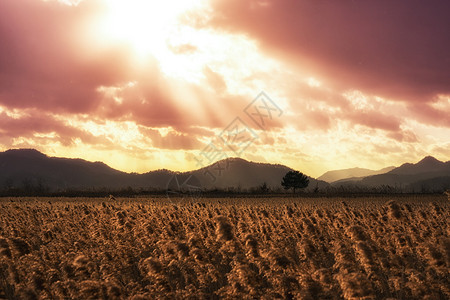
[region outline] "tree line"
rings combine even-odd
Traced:
[[[437,192],[426,188],[410,191],[397,186],[383,185],[375,187],[367,187],[355,185],[337,186],[331,186],[320,188],[317,185],[314,189],[304,190],[309,186],[310,180],[306,175],[298,171],[288,171],[282,179],[279,187],[269,187],[265,181],[257,186],[249,188],[234,187],[222,188],[198,189],[201,196],[209,197],[248,195],[266,195],[281,196],[285,195],[320,196],[336,196],[355,195],[378,194],[403,194],[407,193],[428,194],[438,193]],[[167,195],[168,189],[162,188],[141,188],[123,187],[115,189],[107,188],[70,188],[53,190],[41,179],[24,179],[21,185],[13,185],[11,180],[7,179],[0,190],[0,197],[29,196],[68,197],[107,197],[111,194],[120,197],[128,197],[150,195]],[[177,192],[181,195],[189,193],[189,192],[179,190],[173,192]]]

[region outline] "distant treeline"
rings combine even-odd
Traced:
[[[294,196],[311,197],[359,196],[372,195],[407,194],[439,194],[444,191],[428,189],[425,187],[415,190],[403,189],[386,185],[375,187],[347,186],[330,187],[296,191],[295,194],[280,187],[273,189],[264,184],[249,189],[229,187],[231,188],[221,189],[217,188],[211,189],[198,189],[193,191],[150,188],[136,188],[128,187],[116,189],[106,188],[96,188],[52,190],[47,186],[43,185],[27,185],[20,187],[5,187],[0,190],[0,197],[100,197],[108,197],[113,194],[116,197],[136,197],[150,195],[158,196],[181,197],[185,197],[189,196],[196,197],[228,197],[251,196],[278,197],[290,197]]]

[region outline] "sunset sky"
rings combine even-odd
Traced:
[[[48,155],[102,161],[114,168],[129,172],[143,172],[163,168],[181,171],[195,169],[223,155],[210,155],[211,146],[222,140],[227,151],[214,151],[227,156],[240,156],[246,160],[283,164],[315,177],[328,170],[353,167],[377,169],[406,162],[416,162],[428,154],[447,162],[450,158],[450,1],[386,0],[371,1],[241,0],[0,0],[0,151],[15,148],[34,148]],[[239,138],[242,149],[230,147],[232,132],[247,135]]]

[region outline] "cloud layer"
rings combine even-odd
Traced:
[[[450,45],[448,13],[450,5],[447,1],[434,0],[425,4],[421,1],[309,1],[305,0],[295,1],[284,0],[276,1],[259,1],[219,0],[214,3],[216,17],[212,19],[211,25],[223,29],[246,34],[260,42],[262,49],[280,57],[295,62],[299,66],[317,74],[338,89],[358,89],[394,100],[431,101],[437,94],[450,94]]]
[[[108,8],[107,0],[89,0],[73,2],[30,0],[5,0],[0,2],[0,138],[0,149],[32,147],[53,155],[77,157],[104,161],[115,167],[129,171],[144,171],[163,167],[182,170],[195,168],[195,157],[237,116],[259,136],[243,155],[247,159],[287,164],[315,175],[332,168],[359,166],[377,168],[430,154],[444,160],[450,159],[448,147],[450,132],[450,45],[448,13],[450,6],[446,1],[423,2],[419,1],[263,1],[213,0],[207,3],[205,10],[197,14],[186,14],[172,31],[177,33],[153,49],[164,49],[138,57],[133,45],[98,35],[98,25]],[[263,130],[243,112],[261,90],[265,91],[284,113],[270,122]]]

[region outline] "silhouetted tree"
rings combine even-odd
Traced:
[[[298,171],[290,171],[286,173],[286,174],[283,178],[281,184],[284,188],[285,189],[287,190],[291,188],[293,189],[293,193],[295,193],[295,189],[299,188],[300,189],[306,188],[309,184],[309,180],[307,176],[302,173]]]

